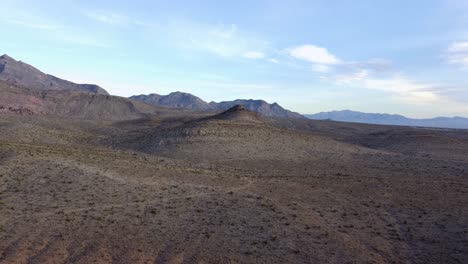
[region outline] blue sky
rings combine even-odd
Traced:
[[[2,0],[0,16],[0,52],[31,64],[46,72],[74,81],[99,84],[113,94],[123,96],[147,93],[166,94],[175,91],[190,92],[208,101],[232,100],[239,98],[265,99],[271,103],[276,102],[289,109],[303,113],[348,109],[370,112],[382,112],[402,114],[411,117],[468,116],[468,0],[385,1],[312,1],[138,1],[69,1],[42,1]]]

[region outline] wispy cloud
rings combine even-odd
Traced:
[[[278,64],[279,62],[279,60],[273,58],[269,58],[268,61],[272,63]]]
[[[109,43],[89,35],[79,33],[75,33],[71,34],[66,32],[62,32],[58,34],[57,33],[55,37],[67,42],[80,45],[83,46],[99,48],[109,48],[113,46]]]
[[[139,19],[127,15],[123,15],[119,13],[111,11],[87,10],[80,13],[84,16],[92,20],[96,21],[100,23],[105,24],[112,26],[119,26],[123,27],[127,26],[146,27],[153,27],[159,25],[156,23]]]
[[[58,29],[59,27],[59,26],[51,24],[44,23],[31,21],[16,19],[10,19],[8,22],[12,24],[15,24],[21,26],[27,27],[33,29],[47,30],[51,30]]]
[[[62,26],[48,19],[44,18],[31,14],[27,12],[14,10],[9,10],[9,12],[4,12],[0,18],[0,23],[14,25],[32,29],[45,30],[56,30],[61,28]]]
[[[468,41],[464,41],[466,42],[455,42],[451,44],[448,48],[446,52],[446,56],[448,63],[461,65],[462,66],[466,68],[468,68]]]
[[[130,17],[114,13],[102,13],[91,11],[86,11],[82,13],[87,17],[96,21],[107,24],[114,25],[123,25],[128,24],[132,21]]]
[[[72,27],[66,25],[53,20],[52,18],[47,18],[34,13],[21,10],[12,10],[0,18],[0,23],[36,30],[41,30],[51,38],[57,40],[68,43],[91,47],[107,48],[111,45],[107,43],[99,38]]]
[[[239,29],[236,24],[218,24],[214,25],[197,23],[192,21],[185,21],[179,20],[170,22],[166,28],[169,38],[177,43],[177,47],[188,50],[206,52],[220,57],[229,58],[267,59],[268,55],[269,46],[267,42],[257,38],[257,37]]]
[[[249,51],[242,54],[242,57],[249,59],[262,59],[266,57],[264,53],[263,52],[255,51]]]
[[[151,20],[138,19],[125,15],[110,11],[89,10],[82,12],[82,15],[97,22],[112,26],[127,27],[125,26],[141,27],[149,30],[147,36],[155,36],[156,39],[164,38],[164,41],[177,48],[194,52],[203,52],[210,53],[219,57],[232,59],[241,58],[255,60],[262,60],[274,63],[280,63],[277,59],[271,58],[268,53],[272,50],[267,41],[262,40],[251,34],[245,31],[240,30],[236,24],[204,24],[189,20],[175,18],[168,21],[160,21],[157,23]]]

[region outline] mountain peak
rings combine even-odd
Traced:
[[[3,54],[5,55],[0,56],[0,59],[7,60],[13,60],[14,62],[14,59],[8,55],[7,54]]]
[[[42,72],[38,69],[26,63],[14,59],[6,54],[0,56],[0,80],[9,83],[36,90],[67,90],[103,94],[109,95],[104,89],[96,85],[90,84],[77,84]]]
[[[177,91],[164,95],[155,94],[132,96],[129,98],[135,100],[144,102],[148,104],[165,106],[168,107],[181,108],[185,108],[199,110],[214,110],[210,105],[194,95],[187,93]]]

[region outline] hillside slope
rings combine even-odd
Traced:
[[[101,94],[79,92],[75,91],[57,90],[36,90],[9,84],[0,80],[0,114],[55,116],[96,120],[123,120],[143,118],[147,116],[147,113],[155,113],[159,108],[125,98]]]

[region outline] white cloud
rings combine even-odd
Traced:
[[[277,59],[271,58],[267,60],[270,61],[272,63],[278,64],[279,62]]]
[[[325,48],[313,45],[303,45],[288,49],[290,55],[295,58],[318,64],[330,65],[339,63],[340,61],[336,56],[332,54]]]
[[[248,59],[261,59],[265,58],[265,54],[263,52],[255,51],[249,51],[247,52],[246,52],[241,56]]]
[[[468,52],[468,42],[456,42],[454,43],[453,43],[449,46],[448,51],[451,52],[455,53],[458,52]]]
[[[446,52],[447,54],[446,56],[448,63],[453,64],[458,64],[463,66],[464,67],[468,67],[468,41],[466,42],[455,42],[451,44],[448,48]]]
[[[434,84],[429,84],[416,81],[396,73],[391,70],[391,62],[387,60],[378,58],[364,61],[350,61],[342,60],[332,54],[325,48],[312,45],[303,45],[288,49],[289,55],[295,58],[303,60],[311,63],[312,71],[320,74],[320,80],[330,82],[340,86],[344,86],[352,88],[363,88],[382,91],[386,93],[392,98],[402,102],[414,104],[423,104],[437,102],[441,102],[442,98],[440,94],[442,87]],[[458,43],[449,49],[454,52],[463,52],[468,51],[468,43]]]

